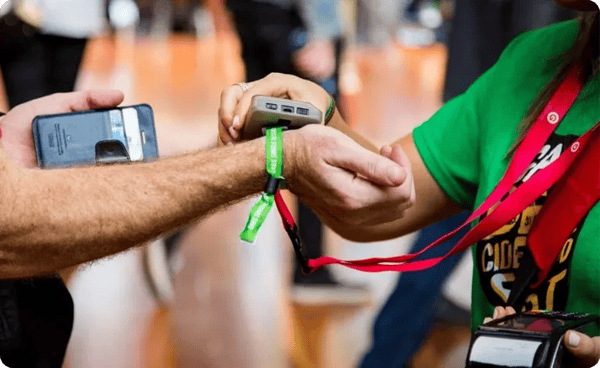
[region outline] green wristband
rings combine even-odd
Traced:
[[[266,153],[266,170],[269,175],[277,179],[282,179],[283,169],[283,129],[279,127],[267,129],[266,134],[265,155]],[[244,241],[251,243],[255,242],[258,232],[264,223],[268,214],[273,206],[274,202],[274,194],[263,193],[258,201],[253,207],[250,213],[249,218],[244,229],[239,237]]]
[[[327,125],[333,117],[335,110],[335,101],[331,95],[329,95],[329,106],[327,111],[325,115],[324,124]]]

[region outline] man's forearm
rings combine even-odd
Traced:
[[[235,146],[194,153],[149,163],[51,170],[33,170],[17,167],[8,160],[4,152],[0,153],[0,277],[28,276],[86,262],[119,252],[193,220],[219,207],[260,191],[265,184],[264,156],[264,140],[257,140]]]

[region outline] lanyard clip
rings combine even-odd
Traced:
[[[266,183],[264,191],[266,194],[273,195],[278,191],[282,179],[278,178],[276,178],[268,173],[267,183]]]
[[[309,265],[309,257],[302,240],[299,234],[299,229],[295,224],[292,228],[285,223],[285,229],[292,243],[295,252],[296,260],[301,268],[303,274],[308,274],[312,272],[312,269]]]

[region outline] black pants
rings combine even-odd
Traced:
[[[306,43],[306,31],[303,23],[295,8],[287,9],[272,4],[260,3],[248,0],[228,0],[228,6],[234,15],[234,19],[242,45],[242,55],[246,68],[246,80],[251,81],[260,79],[272,72],[291,74],[303,77],[293,64],[293,53],[301,48]],[[313,258],[323,255],[322,244],[322,225],[318,217],[303,202],[299,200],[298,222],[302,238],[306,245],[309,256]],[[338,101],[338,83],[339,57],[341,46],[341,40],[336,40],[336,71],[332,77],[327,80],[317,82],[333,96]]]
[[[6,91],[10,107],[47,95],[59,92],[68,92],[73,91],[86,43],[86,39],[75,39],[36,33],[23,39],[18,43],[0,44],[0,68],[2,72]]]

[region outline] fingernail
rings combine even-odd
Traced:
[[[237,139],[238,139],[239,135],[237,131],[231,127],[229,130],[229,132],[232,138]]]
[[[232,127],[235,128],[239,127],[240,119],[239,115],[236,115],[233,119],[232,123]]]
[[[388,177],[391,183],[394,184],[398,184],[402,181],[402,177],[403,171],[400,167],[396,166],[392,166],[388,171]]]
[[[493,314],[493,319],[497,319],[498,318],[498,314],[499,314],[498,308],[495,308]]]
[[[581,341],[581,337],[576,333],[571,331],[569,334],[568,341],[569,346],[574,347],[578,347]]]

